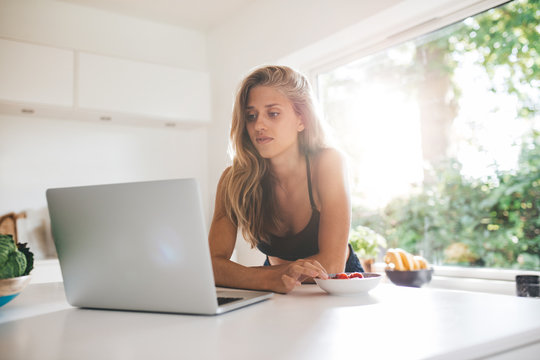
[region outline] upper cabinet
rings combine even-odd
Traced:
[[[208,121],[210,117],[210,94],[208,73],[197,72],[166,66],[120,59],[84,53],[80,53],[78,60],[78,106],[84,109],[111,110],[117,112],[129,114],[138,114],[160,118],[181,119],[188,121]]]
[[[96,121],[105,120],[118,123],[128,123],[153,126],[174,125],[199,126],[210,121],[210,81],[208,73],[167,66],[36,45],[8,40],[0,39],[0,113],[17,114],[31,114],[35,116],[54,117],[67,119]]]
[[[0,99],[15,102],[32,103],[52,105],[73,106],[74,62],[74,55],[72,51],[0,39]]]

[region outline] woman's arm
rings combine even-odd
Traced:
[[[223,174],[218,185],[214,214],[209,233],[209,244],[213,267],[215,282],[217,286],[221,286],[239,288],[259,290],[267,290],[285,293],[290,291],[307,277],[321,277],[326,278],[326,273],[320,264],[315,260],[300,260],[289,264],[267,267],[246,267],[230,260],[235,246],[237,231],[237,227],[226,215],[223,199],[224,187],[223,179],[228,169]]]
[[[347,258],[347,247],[349,232],[351,221],[351,204],[346,163],[343,155],[334,149],[325,149],[319,155],[315,172],[315,190],[318,196],[320,209],[320,213],[319,236],[318,240],[319,246],[319,253],[309,258],[318,261],[326,269],[328,273],[334,273],[343,272]]]

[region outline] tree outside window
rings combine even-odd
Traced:
[[[352,165],[353,183],[353,226],[364,225],[384,235],[390,247],[401,247],[410,252],[422,254],[435,264],[447,264],[540,270],[540,23],[540,0],[511,2],[426,35],[321,74],[317,78],[323,109]]]

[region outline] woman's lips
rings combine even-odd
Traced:
[[[258,136],[260,137],[256,137],[256,142],[259,144],[266,144],[272,141],[273,139],[274,138],[263,136]]]

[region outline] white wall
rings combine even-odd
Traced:
[[[206,129],[197,129],[182,131],[171,131],[167,129],[116,125],[37,118],[13,118],[0,116],[0,131],[2,135],[0,143],[0,162],[2,171],[0,179],[0,212],[38,208],[45,206],[45,190],[50,187],[56,187],[162,179],[178,177],[196,177],[206,184],[206,160],[207,156]]]
[[[63,120],[0,115],[0,215],[11,211],[34,210],[46,207],[44,192],[49,187],[184,177],[195,177],[200,179],[208,217],[210,200],[206,190],[208,175],[207,130],[205,126],[190,130],[175,128],[150,128]],[[58,1],[44,0],[0,0],[0,38],[81,51],[116,57],[177,67],[190,70],[207,71],[206,35],[200,32],[141,20]]]

